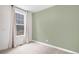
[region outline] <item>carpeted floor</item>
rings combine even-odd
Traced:
[[[0,54],[70,54],[70,53],[59,50],[55,48],[53,48],[46,46],[40,44],[35,42],[30,42],[32,43],[21,45],[23,46],[19,46],[15,48],[9,49],[4,51],[0,51]]]

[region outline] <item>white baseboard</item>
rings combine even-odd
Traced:
[[[37,41],[33,40],[34,42],[47,46],[54,48],[67,52],[75,54],[79,54],[78,53],[70,50],[59,47],[49,44]]]

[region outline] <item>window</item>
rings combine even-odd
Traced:
[[[19,13],[16,13],[16,27],[17,35],[24,35],[24,15]]]

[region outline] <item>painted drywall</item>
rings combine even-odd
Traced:
[[[52,7],[42,11],[35,13],[33,13],[33,25],[32,23],[33,27],[33,35],[32,33],[33,37],[33,40],[35,40],[43,42],[54,45],[60,47],[74,51],[79,52],[79,6],[77,5],[73,6],[75,5],[64,5],[60,6],[62,5],[58,5],[53,7]]]
[[[4,5],[0,5],[0,50],[7,49],[9,47],[10,47],[12,46],[8,44],[10,43],[11,45],[11,36],[10,35],[12,34],[11,29],[11,6],[6,5],[2,6]]]

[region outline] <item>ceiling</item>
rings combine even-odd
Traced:
[[[48,8],[53,6],[55,5],[16,5],[16,6],[25,10],[27,10],[33,12],[39,12],[40,11]]]

